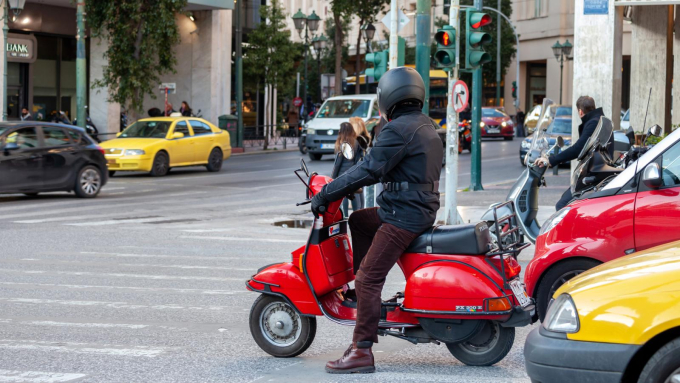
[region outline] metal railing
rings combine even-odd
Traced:
[[[265,136],[265,129],[273,130],[273,134],[269,137],[268,145],[271,146],[282,145],[284,149],[289,145],[297,145],[301,131],[298,129],[281,129],[280,125],[276,126],[270,125],[255,125],[251,126],[244,126],[243,147],[260,147],[264,146]]]

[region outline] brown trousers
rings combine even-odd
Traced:
[[[388,273],[398,260],[404,251],[418,235],[390,224],[382,222],[378,214],[378,208],[369,208],[356,211],[350,216],[349,221],[352,237],[352,243],[354,259],[355,285],[358,304],[357,311],[357,319],[353,338],[354,342],[378,342],[377,334],[381,309],[381,293]]]

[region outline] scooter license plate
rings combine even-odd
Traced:
[[[511,288],[515,296],[519,302],[522,307],[527,307],[531,302],[531,301],[527,294],[523,283],[518,279],[516,279],[509,282]]]

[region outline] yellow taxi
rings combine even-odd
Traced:
[[[680,240],[621,258],[592,269],[569,281],[556,291],[542,325],[531,332],[526,341],[524,353],[527,372],[533,383],[590,382],[604,382],[673,383],[680,382]]]
[[[217,172],[221,169],[223,161],[231,156],[230,136],[228,132],[222,130],[202,118],[180,117],[160,117],[142,119],[129,126],[114,139],[99,144],[104,150],[110,177],[117,171],[138,171],[149,172],[153,176],[164,176],[174,167],[205,165],[208,171]]]

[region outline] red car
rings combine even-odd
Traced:
[[[514,136],[514,125],[511,118],[504,111],[502,107],[482,107],[482,122],[480,123],[481,131],[481,136],[490,138],[497,137],[502,137],[506,140],[513,140]]]
[[[680,239],[680,231],[676,225],[680,220],[680,128],[661,141],[625,170],[600,189],[558,211],[545,222],[536,241],[535,255],[528,265],[525,274],[526,293],[535,298],[540,320],[544,318],[551,298],[556,290],[568,280],[584,271],[600,264],[628,254]]]

